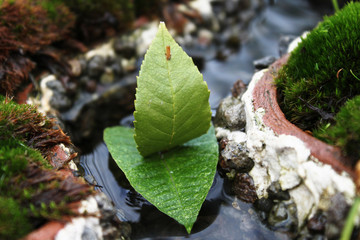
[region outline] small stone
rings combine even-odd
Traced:
[[[241,45],[241,41],[239,37],[240,36],[234,35],[230,35],[227,39],[225,45],[226,43],[226,46],[230,49],[237,51],[239,50]]]
[[[274,204],[273,201],[267,198],[262,198],[258,199],[255,203],[255,206],[257,209],[266,213],[270,212],[270,211],[272,208]]]
[[[112,69],[108,67],[106,67],[104,72],[101,76],[100,78],[100,82],[103,84],[109,84],[113,83],[115,78],[114,73]]]
[[[134,42],[130,41],[126,41],[123,39],[122,39],[119,38],[114,41],[114,45],[113,46],[116,53],[123,56],[124,58],[129,59],[136,56],[136,46]]]
[[[73,59],[68,62],[71,68],[71,72],[74,77],[77,77],[81,75],[82,70],[81,63],[80,61],[76,59]]]
[[[236,81],[233,85],[232,90],[231,88],[232,95],[235,99],[236,98],[240,99],[245,92],[246,92],[247,88],[245,84],[242,80],[240,80]]]
[[[238,99],[230,96],[224,99],[223,99],[218,108],[214,121],[216,126],[226,127],[227,128],[231,130],[240,130],[246,127],[246,117],[243,103]]]
[[[327,219],[325,215],[319,212],[320,213],[315,214],[315,216],[314,216],[310,219],[309,220],[307,224],[307,227],[310,233],[317,234],[315,233],[323,234],[325,231]]]
[[[249,172],[252,168],[254,165],[254,163],[250,157],[249,158],[248,152],[245,146],[231,141],[225,146],[225,149],[221,151],[221,156],[224,160],[226,164],[229,168],[235,169],[241,172]]]
[[[277,60],[277,58],[273,56],[266,56],[266,57],[253,61],[253,64],[257,70],[259,70],[267,68],[273,63]]]
[[[288,191],[283,191],[279,182],[277,181],[272,183],[271,184],[267,190],[269,198],[273,200],[288,200],[290,199],[290,195]]]
[[[99,55],[96,55],[90,59],[87,66],[87,72],[90,78],[91,77],[96,78],[100,76],[103,72],[105,68],[105,61],[104,57],[103,57]]]
[[[295,231],[297,228],[296,206],[294,203],[286,204],[284,202],[280,202],[275,205],[272,208],[269,214],[268,219],[268,223],[274,230],[287,231]]]
[[[258,198],[256,193],[256,189],[252,178],[249,174],[245,173],[238,173],[235,178],[232,188],[238,199],[250,203],[254,203]]]
[[[89,79],[86,83],[86,90],[91,93],[94,93],[96,90],[97,86],[97,82],[95,80],[91,79]]]

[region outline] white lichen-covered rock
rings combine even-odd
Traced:
[[[282,190],[288,190],[292,199],[296,203],[299,225],[300,227],[307,218],[311,217],[318,210],[328,210],[331,198],[336,194],[342,194],[345,198],[348,204],[351,204],[355,196],[355,187],[354,183],[349,175],[345,173],[340,174],[333,170],[331,166],[323,164],[310,155],[310,151],[301,140],[293,136],[287,135],[277,135],[263,123],[262,117],[265,110],[261,108],[254,112],[253,99],[253,89],[257,82],[263,75],[265,70],[255,73],[247,91],[242,97],[246,115],[247,150],[249,151],[249,155],[255,163],[253,168],[250,172],[256,186],[258,197],[267,197],[267,189],[271,183],[277,181],[280,183]]]
[[[97,202],[92,196],[87,199],[81,202],[81,206],[79,209],[79,213],[82,213],[88,215],[87,217],[79,217],[73,218],[71,222],[67,223],[64,228],[60,230],[57,234],[55,238],[56,240],[69,239],[79,240],[84,239],[103,239],[102,229],[100,225],[100,211]]]

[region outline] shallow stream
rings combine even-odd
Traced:
[[[104,143],[99,143],[92,152],[81,156],[81,165],[85,171],[85,175],[93,176],[99,189],[111,198],[119,210],[118,215],[119,219],[129,221],[132,227],[132,239],[274,239],[290,239],[287,234],[270,230],[260,220],[252,204],[245,203],[235,198],[231,193],[229,182],[222,175],[220,171],[216,174],[214,183],[202,207],[198,220],[195,224],[191,235],[187,235],[185,228],[159,211],[133,190],[109,154]],[[217,107],[222,98],[230,94],[230,90],[234,82],[240,79],[248,84],[254,71],[253,61],[266,56],[279,57],[279,39],[284,36],[299,36],[303,31],[312,29],[321,20],[324,13],[331,14],[331,8],[326,9],[310,5],[308,1],[302,0],[268,1],[265,7],[258,11],[248,27],[248,35],[241,45],[239,51],[231,55],[224,61],[219,61],[212,58],[205,61],[202,73],[211,91],[210,102],[213,109]],[[197,49],[188,48],[187,50],[190,54]]]

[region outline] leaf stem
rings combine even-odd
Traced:
[[[359,214],[360,206],[360,196],[357,196],[348,214],[348,216],[346,220],[345,225],[342,232],[340,240],[349,240],[353,231],[354,223],[356,216],[360,215]]]

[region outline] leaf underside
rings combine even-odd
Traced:
[[[211,186],[215,174],[218,157],[218,146],[213,127],[205,134],[165,153],[161,154],[154,154],[146,158],[142,157],[138,151],[133,137],[134,129],[119,126],[115,127],[107,128],[104,133],[104,139],[112,156],[117,164],[122,170],[133,187],[138,192],[161,211],[184,225],[189,234],[202,205]]]
[[[175,146],[182,144],[207,132],[210,126],[211,115],[211,111],[209,103],[209,91],[206,83],[192,60],[173,39],[163,23],[160,23],[159,31],[148,50],[143,61],[137,82],[136,98],[135,103],[134,121],[135,133],[134,137],[141,155],[147,156],[160,151],[167,150]]]

